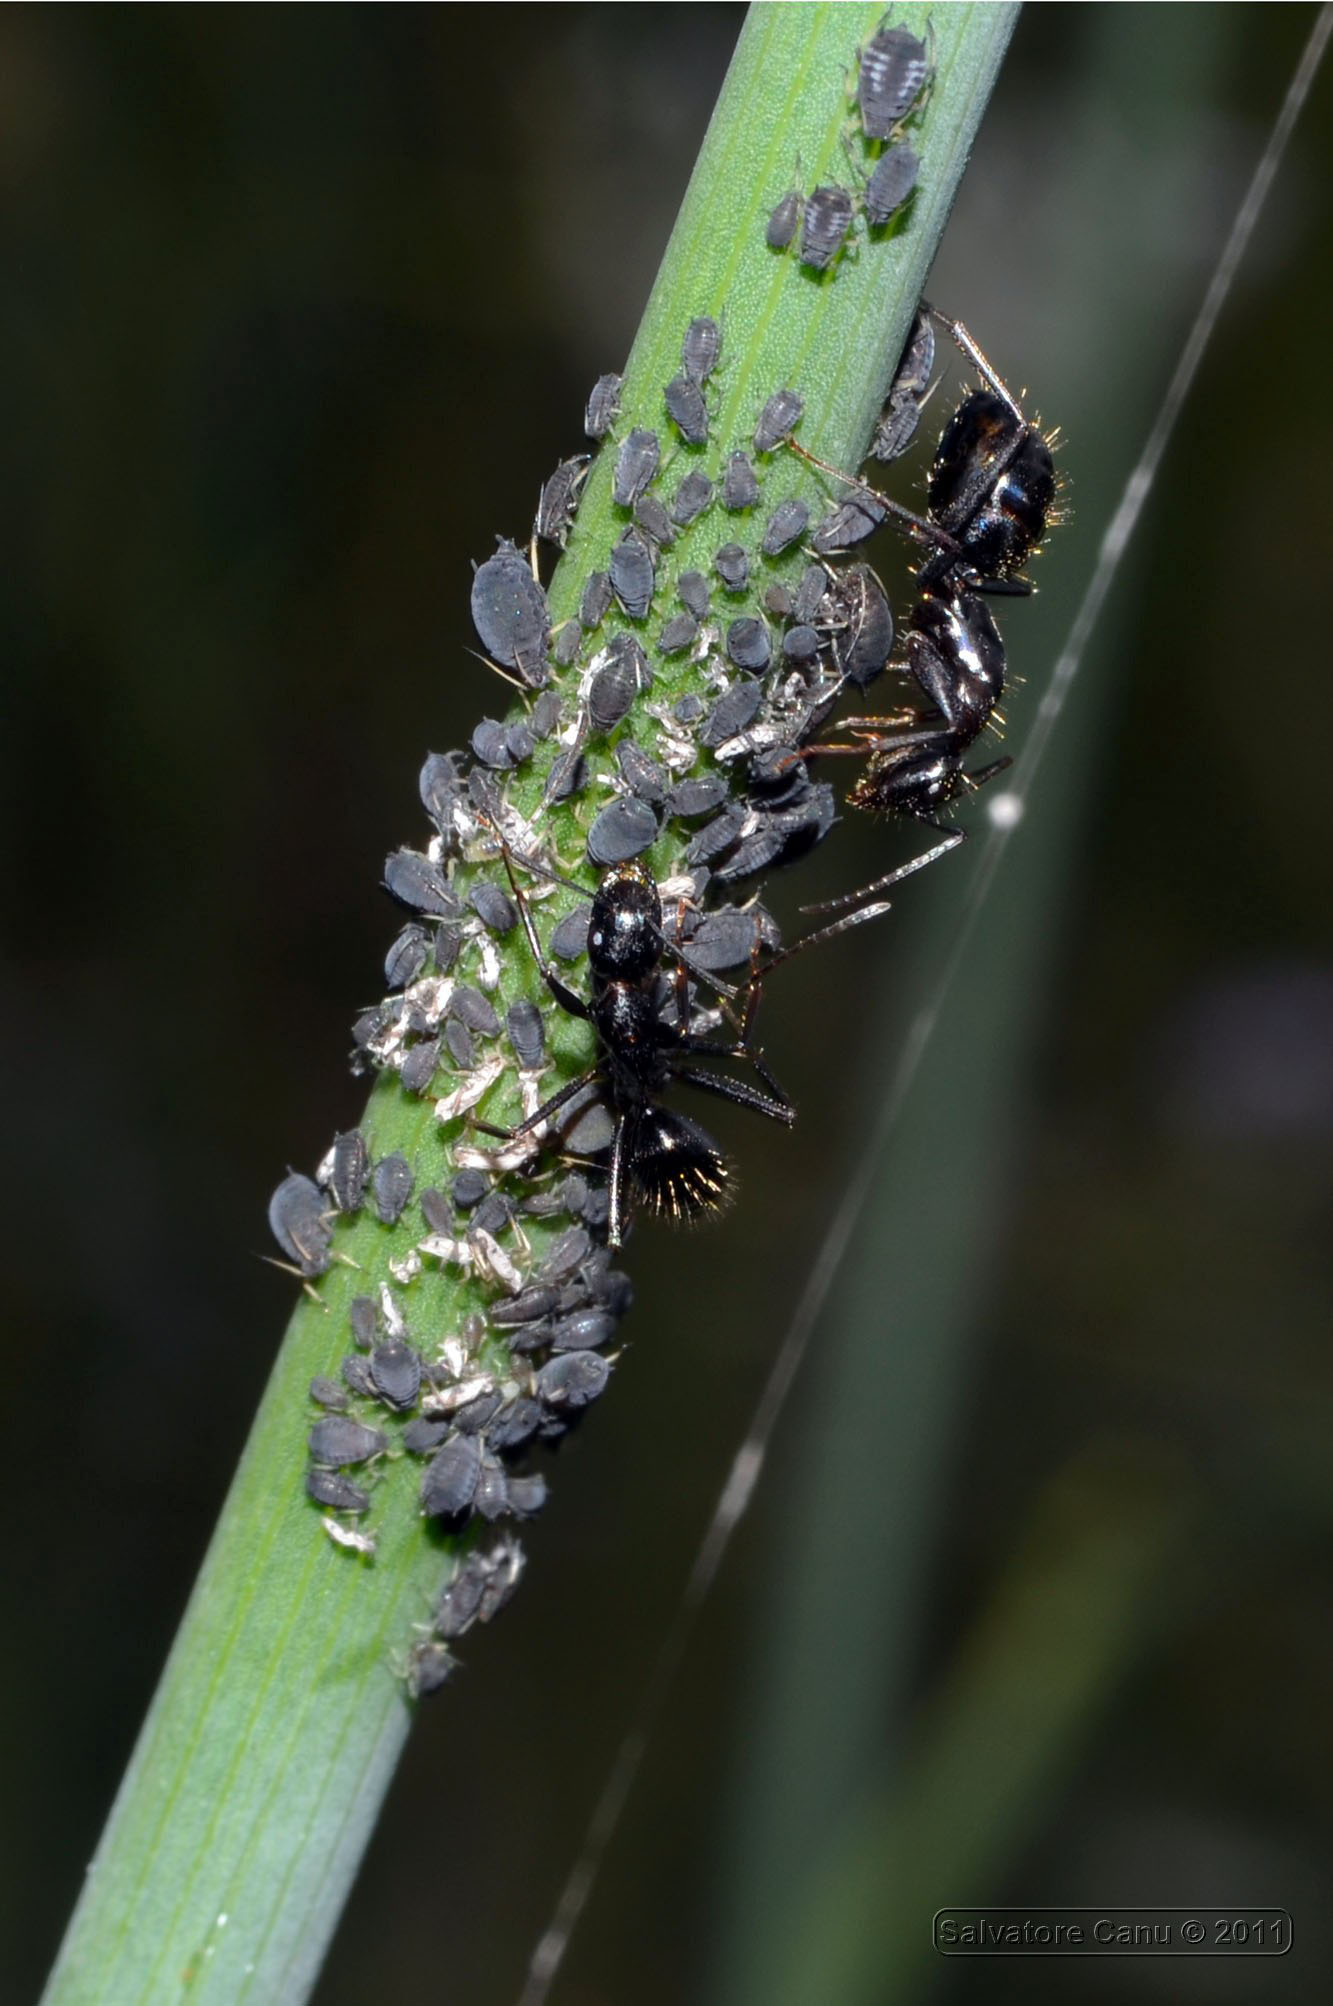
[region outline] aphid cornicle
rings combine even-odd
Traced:
[[[586,940],[593,988],[588,1002],[571,991],[546,961],[507,850],[505,860],[535,963],[559,1007],[591,1023],[601,1047],[595,1065],[560,1089],[514,1130],[481,1129],[511,1142],[543,1126],[586,1089],[596,1084],[614,1120],[609,1163],[608,1246],[619,1247],[638,1208],[684,1222],[720,1207],[728,1197],[731,1173],[723,1154],[701,1125],[661,1104],[661,1096],[675,1079],[789,1125],[795,1113],[743,1031],[733,1044],[698,1036],[689,1031],[688,960],[677,955],[674,1020],[667,1017],[660,987],[667,952],[660,896],[651,872],[634,861],[607,870],[593,896]],[[697,1065],[698,1059],[745,1059],[754,1065],[769,1092]]]

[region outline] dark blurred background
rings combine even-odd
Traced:
[[[820,1977],[808,1998],[1313,1999],[1330,1956],[1333,1441],[1329,1339],[1333,1014],[1325,616],[1333,77],[1320,79],[1000,878],[875,1198],[884,1205],[808,1358],[758,1494],[671,1698],[555,1998],[573,2006],[781,1996],[759,1973],[784,1944],[815,1973],[828,1940],[883,1979]],[[263,1265],[265,1199],[288,1163],[307,1170],[362,1104],[345,1055],[396,923],[377,882],[384,853],[423,834],[414,781],[424,751],[459,744],[496,693],[466,649],[468,561],[528,524],[542,477],[579,439],[591,379],[622,364],[742,17],[737,7],[6,9],[0,16],[0,381],[5,385],[4,763],[10,1259],[3,1362],[11,1419],[3,1843],[5,1996],[30,1997],[50,1962],[212,1526],[290,1305],[290,1286]],[[767,1006],[767,1049],[804,1110],[790,1144],[735,1128],[744,1203],[686,1246],[646,1229],[633,1247],[640,1299],[614,1396],[563,1458],[520,1599],[417,1727],[318,1996],[329,2006],[389,1995],[509,2001],[670,1619],[692,1552],[881,1088],[961,911],[979,843],[903,890],[894,919],[793,966]],[[1008,613],[1018,753],[1101,537],[1314,15],[1305,7],[1030,8],[1022,19],[931,287],[1063,435],[1073,517],[1042,557],[1040,599]],[[928,1951],[932,1909],[971,1901],[1284,1903],[1299,1945],[1285,1961],[1047,1965],[946,1964]],[[779,906],[884,869],[885,833],[844,825]],[[880,1914],[836,1911],[860,1864]]]

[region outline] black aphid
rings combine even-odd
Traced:
[[[580,455],[561,461],[542,488],[534,526],[536,535],[543,540],[563,548],[574,519],[579,491],[587,472],[588,455]]]
[[[776,930],[767,914],[757,907],[748,908],[726,907],[705,915],[690,944],[691,959],[698,967],[714,972],[749,966],[756,949],[775,947],[778,941]]]
[[[335,1135],[328,1186],[338,1209],[345,1213],[355,1212],[361,1205],[369,1172],[369,1156],[364,1134],[357,1129]]]
[[[611,428],[618,416],[623,378],[614,372],[599,377],[590,395],[585,412],[585,435],[594,440],[601,440]]]
[[[386,955],[384,967],[386,983],[390,989],[403,988],[415,981],[424,967],[429,954],[430,938],[423,927],[410,923],[395,939]]]
[[[623,780],[631,793],[652,805],[659,805],[665,800],[669,783],[666,769],[642,750],[632,739],[621,739],[616,749],[616,760]]]
[[[579,622],[585,631],[592,631],[598,626],[611,604],[612,594],[609,574],[603,571],[594,571],[587,578],[580,601]]]
[[[368,1297],[357,1297],[349,1304],[348,1319],[355,1341],[364,1348],[368,1348],[374,1343],[377,1332],[377,1313],[374,1301]]]
[[[566,961],[572,961],[582,956],[587,950],[589,917],[586,908],[580,907],[565,916],[552,931],[550,938],[550,951],[557,958]]]
[[[801,573],[793,600],[792,617],[797,624],[810,624],[814,622],[830,580],[830,575],[823,565],[811,564]]]
[[[709,608],[710,592],[707,578],[697,570],[689,570],[680,574],[677,583],[677,594],[685,608],[699,620],[706,617]]]
[[[864,207],[868,221],[876,227],[884,225],[907,200],[916,185],[919,173],[919,159],[914,150],[906,145],[896,145],[886,150],[877,163],[863,194]]]
[[[475,627],[486,653],[503,667],[514,670],[529,687],[541,687],[549,679],[546,665],[549,616],[545,592],[536,578],[526,557],[510,542],[501,540],[496,553],[476,570],[472,585],[471,608]]]
[[[454,808],[461,786],[455,755],[431,753],[421,767],[418,784],[420,797],[427,814],[442,835],[452,835]]]
[[[765,588],[762,603],[765,611],[778,621],[785,621],[791,618],[793,603],[792,596],[786,584],[779,580],[772,580]]]
[[[682,367],[686,376],[700,384],[706,381],[717,365],[721,348],[721,334],[717,322],[710,317],[702,316],[692,320],[683,339],[681,355]]]
[[[891,463],[905,452],[915,435],[930,388],[936,347],[934,324],[929,310],[923,309],[917,314],[887,398],[876,425],[868,456],[883,463]]]
[[[561,748],[552,761],[543,789],[543,803],[553,805],[581,791],[586,777],[585,758],[578,744]]]
[[[670,509],[672,521],[680,527],[686,527],[697,519],[710,506],[714,492],[713,483],[703,474],[695,470],[684,476],[677,490]]]
[[[726,649],[728,657],[737,667],[761,674],[767,667],[771,658],[771,641],[766,623],[760,618],[745,616],[731,622],[727,630]]]
[[[893,136],[894,127],[904,118],[920,93],[927,76],[928,61],[926,44],[902,25],[879,30],[860,54],[857,97],[865,138],[882,141]]]
[[[508,934],[517,923],[517,912],[511,900],[497,885],[484,881],[474,885],[468,902],[490,931],[502,937]]]
[[[652,601],[655,576],[655,562],[652,544],[635,527],[629,527],[613,547],[610,558],[610,574],[613,591],[628,618],[639,620],[646,618]]]
[[[411,1195],[415,1180],[411,1166],[399,1151],[383,1158],[375,1167],[372,1182],[375,1207],[380,1221],[388,1226],[398,1221]]]
[[[801,262],[817,270],[828,269],[851,227],[854,214],[853,197],[848,189],[832,184],[816,188],[806,200],[802,228],[800,251]]]
[[[732,801],[728,803],[715,818],[696,833],[686,848],[686,861],[692,866],[713,863],[734,847],[747,820],[748,811],[742,803]]]
[[[353,1354],[343,1359],[341,1369],[344,1380],[351,1391],[360,1397],[371,1399],[375,1398],[375,1389],[370,1376],[368,1363],[363,1357]]]
[[[520,1067],[526,1070],[534,1070],[542,1066],[545,1056],[545,1038],[543,1018],[538,1006],[529,999],[521,998],[510,1004],[506,1014],[506,1029]]]
[[[781,389],[770,397],[763,408],[756,426],[753,443],[756,451],[762,453],[773,452],[788,438],[803,413],[803,399],[793,390]]]
[[[447,974],[452,968],[461,950],[462,938],[459,928],[451,924],[445,924],[435,928],[433,950],[436,969],[441,974]]]
[[[787,193],[771,211],[766,227],[765,240],[769,247],[784,251],[792,242],[801,220],[803,203],[799,191],[794,190]]]
[[[462,1071],[471,1071],[477,1063],[477,1055],[472,1033],[465,1024],[455,1019],[446,1024],[444,1035],[444,1043],[455,1065]]]
[[[555,1287],[527,1287],[517,1295],[497,1302],[490,1307],[490,1320],[499,1328],[511,1329],[542,1322],[555,1312],[560,1297]]]
[[[590,861],[600,868],[625,863],[639,855],[656,841],[660,830],[657,816],[649,804],[634,796],[611,801],[597,816],[588,832],[587,851]]]
[[[809,522],[809,512],[805,502],[793,498],[780,503],[769,519],[764,534],[762,547],[765,554],[774,557],[780,554],[803,536]]]
[[[613,488],[613,500],[618,506],[632,507],[656,476],[660,458],[660,442],[655,431],[639,428],[631,431],[622,442],[617,457]]]
[[[342,1412],[347,1410],[349,1402],[346,1390],[334,1380],[325,1376],[317,1375],[309,1382],[309,1397],[319,1405],[334,1411]]]
[[[863,687],[879,675],[887,664],[893,647],[894,628],[891,610],[882,582],[869,566],[857,565],[840,574],[827,591],[820,609],[821,624],[829,631],[834,665],[846,680]]]
[[[417,1095],[424,1095],[432,1084],[439,1062],[439,1040],[417,1042],[405,1055],[400,1072],[400,1078],[404,1091]]]
[[[307,1492],[314,1501],[326,1509],[361,1514],[369,1510],[371,1501],[369,1493],[349,1479],[330,1469],[312,1468],[307,1473],[306,1482]]]
[[[476,1209],[469,1224],[469,1233],[482,1232],[496,1238],[510,1227],[513,1216],[511,1202],[501,1190],[493,1188],[486,1195]]]
[[[327,1216],[324,1197],[313,1180],[299,1173],[292,1173],[278,1186],[269,1203],[268,1218],[270,1229],[281,1250],[303,1277],[309,1279],[324,1273],[330,1265],[331,1224]]]
[[[423,1473],[421,1489],[421,1504],[424,1515],[451,1519],[461,1517],[470,1510],[476,1492],[481,1463],[481,1448],[477,1438],[455,1432],[447,1438]]]
[[[583,1226],[572,1226],[559,1235],[548,1250],[536,1272],[536,1282],[546,1285],[562,1285],[572,1280],[580,1268],[593,1252],[592,1238]]]
[[[717,771],[693,778],[686,778],[673,787],[667,797],[667,812],[674,820],[689,820],[715,813],[728,796],[729,790],[725,776]]]
[[[578,621],[569,621],[562,625],[554,636],[552,651],[555,661],[562,667],[569,667],[577,657],[582,645],[583,633]],[[521,763],[516,754],[514,763]]]
[[[558,691],[548,689],[539,695],[533,705],[529,722],[534,736],[539,739],[546,739],[558,728],[561,717],[561,700]]]
[[[640,498],[634,507],[634,522],[656,545],[659,551],[668,548],[675,540],[676,528],[664,505],[656,495],[649,493]]]
[[[536,1473],[528,1475],[506,1478],[504,1509],[518,1517],[525,1518],[533,1516],[544,1507],[548,1496],[548,1488],[545,1477]]]
[[[611,1369],[609,1362],[594,1350],[580,1350],[553,1356],[536,1374],[536,1388],[539,1399],[549,1408],[559,1411],[579,1412],[600,1397],[607,1385]]]
[[[389,1445],[387,1436],[380,1430],[344,1416],[330,1416],[315,1423],[309,1434],[309,1447],[313,1462],[332,1468],[355,1466],[385,1452]]]
[[[822,555],[831,555],[847,550],[868,539],[886,520],[887,512],[868,490],[862,489],[833,507],[816,526],[810,537],[811,546]]]
[[[659,978],[666,949],[660,893],[650,873],[639,864],[629,863],[607,871],[594,895],[587,939],[594,991],[587,1003],[568,987],[546,961],[516,878],[512,883],[533,955],[560,1008],[593,1024],[601,1048],[595,1066],[568,1083],[513,1131],[500,1131],[510,1141],[543,1125],[590,1087],[597,1086],[613,1119],[607,1237],[610,1247],[619,1247],[636,1205],[681,1220],[718,1208],[728,1192],[728,1166],[710,1137],[698,1125],[661,1105],[660,1096],[675,1077],[774,1119],[790,1122],[794,1113],[759,1057],[744,1040],[720,1045],[666,1020],[659,997]],[[692,1062],[698,1057],[749,1059],[771,1091],[766,1093],[723,1074],[702,1070]],[[511,1493],[512,1509],[531,1509]],[[624,801],[616,806],[644,808],[645,804]]]
[[[738,512],[755,506],[759,498],[759,483],[753,464],[743,451],[735,450],[728,457],[723,478],[722,499],[723,507],[732,512]]]
[[[519,720],[508,725],[506,740],[511,757],[515,765],[522,765],[531,757],[535,748],[535,737],[527,722]],[[562,634],[572,634],[575,639],[574,654],[581,643],[582,635],[576,623],[570,623],[562,630]]]
[[[709,428],[708,413],[703,393],[697,382],[685,375],[679,375],[666,386],[664,396],[668,412],[686,444],[701,445],[707,443]]]
[[[401,1411],[416,1405],[421,1382],[421,1361],[419,1355],[400,1338],[391,1338],[374,1349],[369,1360],[370,1375],[379,1398],[387,1405]]]
[[[803,624],[789,627],[781,639],[784,658],[798,667],[804,668],[817,659],[819,647],[819,635],[813,627]]]
[[[590,724],[599,732],[609,733],[624,719],[641,687],[648,681],[646,659],[639,643],[633,636],[620,633],[608,644],[588,686],[587,709]]]
[[[440,866],[425,856],[409,849],[400,849],[385,859],[384,886],[398,902],[416,911],[446,918],[458,917],[459,901],[448,887]]]
[[[743,591],[748,583],[749,573],[749,559],[744,547],[733,541],[718,548],[714,556],[714,568],[728,590],[734,592]]]
[[[419,1455],[433,1453],[447,1437],[452,1429],[449,1420],[438,1420],[423,1416],[419,1416],[406,1423],[402,1430],[401,1439],[403,1447],[411,1453]]]
[[[665,656],[671,656],[683,652],[692,645],[698,634],[698,623],[694,616],[687,611],[671,616],[662,629],[657,644],[658,652]]]
[[[448,1007],[449,1016],[465,1025],[470,1031],[486,1037],[493,1037],[499,1034],[500,1021],[494,1006],[483,992],[469,985],[460,985],[452,992]]]
[[[757,679],[746,677],[738,680],[716,700],[699,731],[699,742],[706,747],[715,748],[745,730],[757,715],[762,701],[762,685]]]
[[[499,771],[509,770],[514,763],[508,740],[507,726],[502,721],[491,718],[482,718],[472,732],[470,742],[474,756],[483,766]]]
[[[485,1195],[489,1185],[486,1175],[478,1169],[467,1168],[458,1171],[451,1182],[450,1191],[454,1204],[463,1209],[469,1209],[477,1204]],[[423,1207],[425,1197],[423,1192]]]

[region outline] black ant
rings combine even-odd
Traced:
[[[661,1105],[660,1095],[676,1079],[790,1126],[796,1112],[748,1038],[755,1001],[750,1000],[737,1042],[728,1044],[690,1032],[689,961],[665,939],[660,893],[650,872],[637,861],[608,868],[592,896],[587,951],[592,974],[592,998],[586,1002],[560,979],[543,955],[527,901],[516,878],[507,845],[501,851],[535,964],[559,1007],[593,1025],[601,1047],[597,1062],[511,1130],[476,1124],[486,1132],[513,1142],[534,1131],[591,1083],[600,1082],[616,1122],[610,1148],[608,1244],[619,1248],[637,1205],[681,1223],[722,1207],[729,1195],[731,1167],[703,1126]],[[748,1058],[770,1092],[689,1064],[695,1058]],[[676,959],[674,1022],[666,1018],[660,988],[663,958],[669,950]]]

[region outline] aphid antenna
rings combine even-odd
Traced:
[[[820,471],[867,496],[879,507],[905,524],[913,535],[932,544],[955,559],[962,559],[962,546],[944,530],[893,499],[858,476],[850,474],[819,457],[791,437],[783,441],[788,449]]]
[[[326,1314],[330,1313],[329,1308],[314,1286],[310,1278],[295,1265],[268,1255],[257,1256],[262,1262],[296,1278],[300,1281],[304,1293]]]
[[[525,696],[531,694],[532,686],[513,675],[487,656],[468,647],[465,651],[503,680],[518,690]]]

